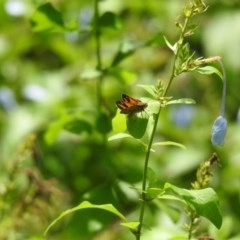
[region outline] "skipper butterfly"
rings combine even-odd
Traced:
[[[141,100],[137,99],[135,99],[125,94],[122,94],[122,100],[116,101],[116,106],[121,110],[120,113],[125,114],[131,115],[144,111],[144,110],[148,105],[147,103],[143,103]]]

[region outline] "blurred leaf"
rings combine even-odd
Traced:
[[[189,98],[183,98],[181,99],[171,100],[167,101],[166,105],[177,104],[194,104],[197,102],[193,99]]]
[[[148,106],[146,110],[146,112],[150,115],[149,120],[153,117],[150,116],[157,114],[159,111],[160,106],[160,102],[158,101],[145,98],[143,99],[145,103],[146,101],[148,105]],[[151,131],[151,128],[150,129]]]
[[[121,28],[121,24],[120,20],[118,16],[112,12],[105,12],[99,19],[99,21],[97,23],[97,27],[104,28],[110,28],[115,29],[117,30]]]
[[[118,51],[115,55],[112,62],[111,67],[115,67],[117,65],[126,58],[134,53],[135,53],[136,50],[150,45],[155,43],[156,44],[161,45],[159,44],[163,44],[163,37],[160,35],[156,35],[158,36],[155,36],[149,40],[144,42],[134,42],[128,41],[126,40],[122,42]]]
[[[175,142],[169,141],[165,141],[163,142],[159,142],[153,143],[153,146],[176,146],[183,149],[186,149],[186,147],[182,144]]]
[[[143,118],[139,117],[136,115],[132,115],[127,117],[127,127],[128,131],[133,137],[138,139],[142,138],[145,133],[147,127],[148,119],[149,118]]]
[[[81,78],[84,79],[90,79],[99,78],[102,74],[102,72],[96,69],[86,69],[88,70],[84,70],[81,74]]]
[[[134,231],[135,229],[136,231],[139,225],[139,222],[125,222],[120,224],[120,225],[124,226]]]
[[[148,188],[147,191],[146,196],[147,194],[148,199],[154,199],[158,197],[160,195],[164,194],[165,190],[164,190],[160,188]]]
[[[80,119],[74,119],[70,121],[65,124],[64,127],[65,129],[73,133],[78,134],[83,133],[81,132],[86,132],[90,134],[92,131],[92,127],[87,121]]]
[[[99,205],[93,204],[87,201],[84,201],[77,206],[73,208],[67,210],[61,213],[59,217],[54,220],[47,228],[44,233],[45,236],[49,230],[60,220],[67,215],[74,212],[85,209],[98,209],[108,211],[116,215],[122,219],[123,221],[127,221],[126,220],[125,216],[120,213],[112,204],[107,204]]]
[[[210,75],[215,73],[216,74],[222,79],[223,79],[223,76],[221,72],[216,68],[212,66],[203,66],[205,67],[200,67],[195,70],[197,72],[204,75]]]
[[[63,24],[62,16],[61,13],[54,8],[51,3],[47,3],[38,7],[37,9],[31,18],[30,23],[31,21],[32,28],[34,32],[63,32],[66,30]]]
[[[184,204],[186,204],[185,201],[183,201],[181,197],[171,195],[167,194],[165,194],[160,196],[157,198],[162,199],[174,201],[180,202]]]
[[[114,76],[114,77],[118,79],[125,84],[129,85],[134,83],[137,79],[137,73],[135,71],[131,71],[124,69],[122,69],[118,67],[113,67],[115,68],[108,69],[108,75]]]
[[[135,42],[131,42],[126,40],[122,42],[118,51],[114,57],[112,62],[111,67],[113,67],[117,65],[126,58],[134,53],[137,49],[142,47],[145,46],[144,43]]]
[[[97,117],[96,123],[96,127],[97,131],[98,131],[103,134],[105,134],[111,131],[112,127],[111,122],[109,116],[104,113],[100,113]]]
[[[108,138],[108,141],[110,141],[126,138],[133,138],[130,134],[124,133],[119,133],[117,134],[116,134]]]
[[[155,98],[156,96],[156,90],[154,86],[152,85],[146,85],[138,84],[137,86],[141,87],[142,88],[148,92],[151,96]]]
[[[164,36],[163,37],[166,44],[169,48],[170,49],[175,53],[176,53],[176,46],[175,45],[171,45],[167,38]]]
[[[118,108],[117,113],[113,119],[112,118],[112,123],[113,131],[117,133],[124,132],[126,129],[126,116],[123,114],[121,114],[119,109]]]
[[[218,198],[216,193],[212,188],[208,188],[197,190],[189,190],[177,187],[168,183],[166,183],[164,187],[165,191],[170,190],[172,191],[180,197],[185,200],[186,204],[192,208],[201,216],[205,217],[215,225],[218,229],[221,227],[222,223],[222,218],[219,207],[219,203]]]
[[[189,240],[189,238],[181,236],[176,236],[169,238],[169,240]]]
[[[152,38],[146,42],[146,46],[153,45],[158,45],[156,46],[163,45],[165,44],[164,36],[162,34],[158,34],[156,35]]]
[[[148,167],[147,172],[147,179],[149,183],[150,188],[151,187],[155,185],[154,184],[158,181],[158,178],[155,172],[152,168]]]
[[[50,124],[49,125],[46,132],[45,131],[44,137],[44,139],[48,145],[53,144],[57,138],[59,134],[62,130],[64,126],[71,118],[71,117],[67,115],[62,115],[61,118]]]

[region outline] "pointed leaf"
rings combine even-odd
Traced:
[[[124,133],[119,133],[117,134],[116,134],[108,138],[108,141],[110,141],[126,138],[133,138],[130,134]]]
[[[63,32],[66,30],[63,25],[63,22],[61,13],[54,8],[51,3],[47,3],[38,7],[37,9],[31,18],[30,23],[31,21],[32,28],[34,32]]]
[[[153,44],[157,44],[159,45],[164,43],[162,35],[158,34],[157,35],[150,39],[144,42],[133,42],[126,40],[122,42],[118,51],[115,55],[112,62],[111,67],[115,67],[117,65],[126,58],[134,53],[137,49],[145,47]]]
[[[148,92],[152,97],[156,97],[156,90],[154,86],[152,85],[146,85],[138,84],[138,86],[142,88]]]
[[[130,115],[132,116],[128,116],[127,121],[127,127],[128,131],[133,137],[138,139],[142,138],[145,133],[147,127],[148,119],[149,118],[143,118],[139,117],[136,115]]]
[[[86,132],[90,134],[92,132],[92,128],[91,124],[84,120],[80,119],[74,119],[68,122],[64,125],[64,128],[69,131],[76,134],[79,134],[83,132]]]
[[[153,188],[149,188],[148,187],[147,192],[146,194],[148,199],[154,199],[158,197],[160,196],[158,195],[163,195],[165,191],[166,190],[164,190],[160,188],[156,188],[152,187]]]
[[[167,101],[166,105],[179,104],[194,104],[197,102],[193,99],[189,98],[181,98],[183,99],[179,99],[171,100]]]
[[[112,62],[111,67],[113,67],[117,65],[126,58],[131,55],[139,48],[143,47],[144,45],[144,43],[136,42],[136,43],[128,41],[125,40],[125,41],[121,43],[120,48],[114,57],[113,61]]]
[[[222,80],[223,78],[223,76],[221,72],[216,68],[212,66],[203,66],[205,67],[200,67],[195,70],[197,72],[201,74],[208,75],[214,74],[214,73],[218,75]]]
[[[111,131],[112,127],[110,119],[108,115],[104,113],[100,113],[97,117],[96,124],[96,128],[100,133],[105,134]]]
[[[177,187],[168,183],[166,183],[164,187],[165,191],[170,190],[172,191],[184,200],[185,200],[186,204],[188,205],[196,211],[196,213],[207,218],[210,221],[218,228],[220,228],[222,223],[222,218],[221,213],[219,207],[219,203],[218,198],[216,193],[212,188],[208,188],[197,190],[189,190]]]
[[[176,142],[170,141],[167,141],[163,142],[159,142],[153,143],[153,146],[169,146],[167,145],[171,146],[175,146],[183,149],[186,149],[186,147],[182,144]]]
[[[125,223],[120,223],[120,225],[124,226],[134,231],[136,231],[140,223],[138,222],[123,222]]]
[[[47,228],[44,233],[45,236],[49,230],[60,220],[67,215],[71,214],[72,213],[80,210],[89,209],[98,209],[108,211],[116,215],[124,221],[126,221],[126,220],[125,216],[120,213],[112,204],[107,204],[99,205],[93,204],[87,201],[84,201],[77,206],[73,208],[67,210],[61,213],[59,217],[54,220]]]
[[[169,48],[170,49],[175,53],[176,51],[176,46],[175,45],[171,45],[167,38],[164,36],[163,37],[166,44]]]
[[[117,15],[112,12],[105,12],[99,19],[98,23],[98,27],[103,28],[110,28],[115,29],[117,30],[121,28],[121,24],[120,19]]]

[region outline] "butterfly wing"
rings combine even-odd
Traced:
[[[116,102],[117,107],[121,110],[120,112],[124,114],[129,114],[129,115],[137,113],[143,111],[147,106],[147,104],[137,99],[131,97],[125,94],[122,94],[122,100]]]

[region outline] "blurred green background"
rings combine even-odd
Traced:
[[[140,186],[145,151],[137,141],[127,139],[110,142],[106,139],[113,134],[109,124],[116,111],[115,101],[121,99],[121,94],[125,93],[138,98],[148,95],[137,84],[155,84],[159,78],[165,82],[169,79],[173,55],[164,44],[153,45],[138,49],[102,80],[102,98],[99,105],[97,93],[98,78],[90,79],[83,77],[96,67],[96,44],[91,33],[87,31],[93,15],[94,2],[87,0],[61,0],[49,1],[61,12],[64,23],[70,25],[78,24],[80,31],[51,32],[34,32],[30,21],[37,7],[47,1],[35,0],[1,0],[0,5],[0,194],[1,198],[0,207],[1,220],[0,225],[0,239],[43,239],[43,233],[49,223],[64,210],[86,200],[96,203],[112,203],[131,219],[138,219],[138,196],[131,186]],[[174,81],[169,95],[175,98],[194,98],[197,105],[168,107],[161,113],[157,139],[180,142],[186,146],[186,150],[170,147],[161,147],[151,155],[150,165],[157,173],[160,184],[170,182],[181,187],[190,188],[199,164],[210,157],[213,152],[217,152],[222,165],[214,168],[211,186],[218,192],[223,218],[223,226],[219,231],[208,222],[203,227],[207,232],[219,240],[239,238],[240,210],[240,129],[239,125],[240,85],[240,4],[239,0],[210,0],[205,2],[210,8],[196,20],[200,25],[195,34],[189,38],[191,47],[198,57],[221,56],[227,72],[227,91],[226,114],[229,126],[224,147],[215,149],[210,142],[212,124],[220,112],[222,89],[222,81],[215,75],[183,74]],[[161,0],[143,1],[106,0],[101,2],[100,7],[101,13],[111,11],[118,15],[121,22],[116,29],[105,28],[101,37],[101,52],[103,68],[108,67],[123,40],[138,41],[147,41],[159,33],[165,35],[172,44],[177,40],[179,33],[174,23],[187,1],[172,0],[166,1]],[[59,223],[49,233],[49,239],[110,239],[132,239],[131,233],[119,226],[119,222],[109,214],[99,211],[86,211],[69,217]],[[157,209],[155,205],[150,207],[146,215],[146,222],[152,227],[151,231],[146,230],[143,239],[166,239],[183,232],[179,219],[170,218],[165,207],[160,203]]]

